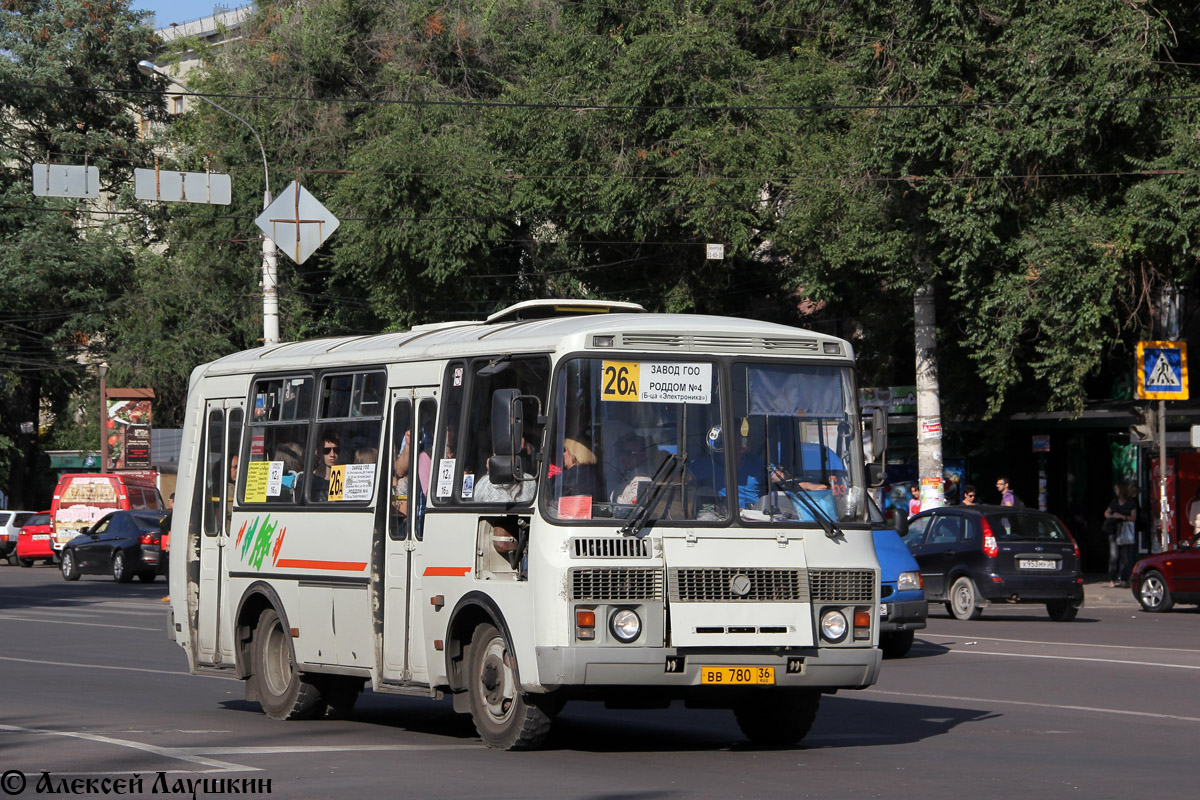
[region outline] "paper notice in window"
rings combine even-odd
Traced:
[[[256,461],[249,464],[246,471],[245,503],[265,503],[267,496],[271,462],[261,461]]]
[[[453,490],[453,480],[455,468],[455,459],[450,459],[444,458],[439,460],[438,464],[436,494],[437,498],[448,498],[452,496]]]
[[[375,475],[376,465],[372,464],[351,464],[345,466],[345,481],[341,500],[346,501],[369,501],[372,496]]]
[[[563,496],[559,502],[559,517],[563,519],[592,519],[592,496],[582,495],[584,496]]]

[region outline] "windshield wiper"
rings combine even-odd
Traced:
[[[651,479],[649,487],[639,492],[637,502],[627,522],[619,531],[624,536],[632,535],[636,538],[643,538],[645,534],[645,526],[649,520],[649,513],[667,487],[667,483],[682,463],[682,458],[677,454],[669,454],[666,459],[662,462]]]
[[[798,479],[786,478],[774,481],[775,485],[782,487],[785,493],[794,503],[799,501],[821,527],[828,538],[833,539],[844,537],[844,533],[840,528],[836,521],[829,517],[824,511],[808,489],[804,487]],[[771,472],[783,471],[771,464]]]

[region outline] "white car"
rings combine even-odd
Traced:
[[[20,531],[28,519],[36,513],[31,511],[9,510],[0,510],[0,559],[6,559],[10,565],[17,565],[16,547]]]

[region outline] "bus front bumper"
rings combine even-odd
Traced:
[[[864,688],[875,683],[881,665],[881,651],[875,647],[798,648],[791,651],[744,653],[695,651],[691,649],[622,647],[537,647],[538,683],[547,688],[578,686],[614,686],[709,687],[700,678],[705,667],[772,667],[775,687],[825,689]]]

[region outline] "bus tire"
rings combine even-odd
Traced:
[[[760,746],[781,747],[790,746],[802,741],[813,725],[819,706],[821,695],[818,690],[799,690],[754,692],[751,696],[735,704],[733,709],[737,723],[743,734],[753,743]]]
[[[481,738],[487,746],[502,750],[525,750],[537,748],[549,733],[552,717],[545,709],[521,692],[516,659],[504,635],[489,622],[478,626],[473,633],[469,647],[467,690],[472,719]]]
[[[323,708],[321,692],[313,679],[296,668],[290,636],[275,608],[267,608],[261,614],[255,630],[253,642],[253,673],[250,679],[254,684],[250,689],[268,716],[280,720],[311,719]]]

